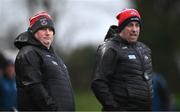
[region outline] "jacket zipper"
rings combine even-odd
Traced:
[[[133,46],[132,48],[136,51],[136,52],[140,60],[142,66],[143,76],[143,77],[145,81],[148,86],[148,92],[149,90],[148,94],[148,98],[152,97],[150,95],[150,86],[147,80],[149,80],[145,78],[147,77],[144,75],[148,75],[147,76],[149,75],[145,72],[145,66],[144,68],[145,63],[144,65],[144,59],[142,54],[136,49],[134,45]],[[150,98],[149,101],[151,102]]]

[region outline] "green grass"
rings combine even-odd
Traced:
[[[178,107],[176,107],[179,112],[180,108],[180,94],[176,94],[175,96],[176,100],[176,106]]]
[[[91,91],[76,91],[75,93],[75,97],[76,111],[101,111],[101,106],[99,102],[98,102],[96,98]]]
[[[75,99],[76,111],[101,111],[101,107],[102,108],[100,103],[98,102],[96,98],[92,92],[93,91],[87,90],[82,90],[80,91],[75,91]],[[177,110],[180,110],[180,94],[177,94],[175,95]]]

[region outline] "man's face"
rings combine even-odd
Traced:
[[[139,22],[134,21],[132,22],[131,22],[125,26],[125,27],[120,33],[121,38],[125,39],[126,40],[130,43],[133,43],[137,41],[139,36],[140,31],[140,27]]]
[[[35,34],[36,39],[38,39],[45,47],[49,48],[52,43],[54,38],[54,34],[52,29],[50,28],[42,28],[44,29],[39,29]]]

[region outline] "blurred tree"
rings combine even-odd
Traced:
[[[93,72],[93,68],[95,63],[95,58],[96,48],[93,46],[83,46],[85,47],[78,48],[75,50],[74,50],[69,54],[65,54],[63,55],[64,59],[69,71],[69,73],[71,77],[72,84],[74,88],[80,90],[85,89],[89,89],[92,76]],[[62,54],[61,55],[62,57]]]
[[[18,30],[16,26],[15,25],[11,25],[13,26],[9,27],[9,32],[6,37],[5,39],[6,43],[8,46],[6,46],[6,48],[11,49],[15,49],[14,42],[15,41],[11,38],[14,38],[15,35],[13,34],[17,34],[15,33],[19,31]]]
[[[148,44],[151,48],[152,50],[152,54],[154,70],[163,74],[165,74],[166,80],[167,78],[170,85],[170,87],[175,91],[179,91],[179,86],[178,88],[180,78],[178,64],[178,63],[180,59],[179,57],[177,61],[176,55],[179,54],[180,46],[180,35],[179,31],[180,19],[180,1],[178,0],[136,0],[135,3],[142,16],[143,25],[142,26],[142,32],[141,34],[143,38],[141,38],[141,40]]]

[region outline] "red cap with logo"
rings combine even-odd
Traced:
[[[52,19],[52,18],[47,12],[43,11],[43,12],[38,13],[30,18],[29,21],[29,28],[32,33],[34,33],[38,31],[39,29],[47,27],[47,28],[51,28],[55,34],[54,25]]]
[[[120,29],[120,32],[129,22],[133,21],[135,21],[139,22],[140,25],[141,23],[141,17],[138,11],[134,9],[125,8],[125,10],[124,8],[121,12],[120,11],[116,17],[118,20],[118,25]]]

